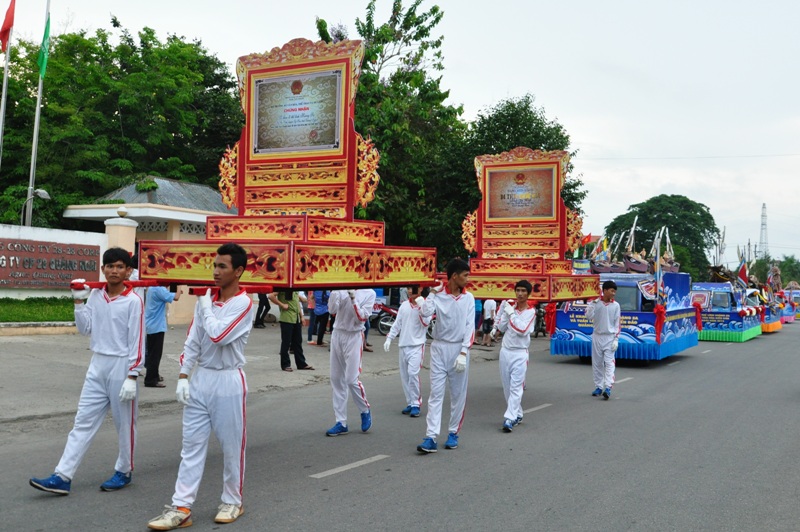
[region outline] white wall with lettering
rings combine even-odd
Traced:
[[[13,225],[0,224],[0,244],[15,240],[27,240],[56,243],[68,245],[100,246],[100,257],[108,247],[108,236],[104,233],[95,233]],[[26,289],[3,289],[0,285],[0,298],[5,297],[19,299],[24,299],[28,297],[66,297],[70,295],[68,290]],[[7,246],[0,246],[1,250]],[[102,271],[100,275],[102,280]]]

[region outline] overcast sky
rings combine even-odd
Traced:
[[[586,212],[583,232],[595,234],[630,206],[660,194],[680,194],[709,207],[719,227],[727,230],[726,262],[735,262],[736,247],[759,243],[762,205],[767,204],[769,252],[774,256],[792,255],[800,259],[800,185],[796,176],[800,158],[800,70],[797,63],[800,52],[797,25],[800,20],[800,1],[766,0],[757,3],[734,0],[674,0],[670,2],[605,0],[544,1],[536,0],[424,0],[423,7],[439,5],[445,13],[437,32],[445,37],[443,87],[451,91],[450,104],[463,104],[466,120],[503,99],[531,93],[549,117],[564,125],[578,154],[573,161],[589,193],[582,206]],[[201,40],[207,49],[232,67],[239,56],[268,50],[299,37],[317,40],[314,22],[316,16],[350,27],[350,38],[358,38],[353,21],[364,18],[367,0],[298,0],[291,2],[180,0],[51,0],[51,33],[109,27],[112,13],[132,32],[149,25],[163,38],[170,33]],[[46,0],[19,0],[14,35],[38,41],[43,33]],[[378,0],[376,24],[387,20],[392,0]]]

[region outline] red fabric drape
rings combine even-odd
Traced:
[[[702,331],[702,316],[701,318],[702,307],[699,302],[694,302],[693,305],[695,309],[696,319],[696,324],[698,332]]]
[[[765,306],[761,306],[761,309],[760,318],[761,323],[765,323],[766,308]]]
[[[545,325],[546,331],[548,335],[552,335],[555,331],[556,327],[556,304],[552,302],[547,304],[545,308]]]
[[[661,344],[661,335],[664,323],[665,323],[666,308],[662,305],[655,305],[654,312],[656,316],[655,327],[656,340],[657,344]]]

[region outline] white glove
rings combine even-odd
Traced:
[[[616,352],[618,348],[618,339],[615,338],[613,341],[611,348],[612,347],[612,352]]]
[[[443,281],[439,281],[437,285],[434,286],[431,290],[432,293],[438,293],[443,291],[444,289],[444,285]]]
[[[458,355],[458,356],[453,367],[456,372],[460,373],[465,371],[467,362],[466,355],[462,353]]]
[[[136,379],[125,378],[119,394],[119,399],[123,402],[127,402],[131,401],[135,398],[136,394],[137,387],[137,383]]]
[[[493,341],[496,337],[497,329],[492,329],[490,333],[490,336]]]
[[[355,299],[355,290],[354,290],[350,289],[352,290],[347,290],[347,293],[350,299],[353,300]]]
[[[414,301],[416,305],[421,307],[424,304],[425,300],[423,297],[419,296]]]
[[[70,284],[72,295],[74,300],[84,300],[88,298],[90,294],[91,290],[85,283],[85,279],[73,279]],[[75,286],[83,286],[79,289],[73,288]]]
[[[509,301],[503,308],[504,312],[508,315],[509,318],[514,315],[516,302],[513,302],[513,303]]]
[[[189,380],[186,378],[179,378],[177,384],[176,395],[177,401],[187,406],[190,397],[189,386]]]
[[[207,289],[206,293],[203,295],[198,297],[198,302],[201,310],[211,309],[212,304],[211,299],[211,289]]]
[[[391,344],[391,338],[389,338],[387,337],[383,347],[385,352],[389,352]]]

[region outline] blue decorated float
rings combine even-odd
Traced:
[[[690,276],[685,273],[662,273],[663,280],[660,292],[657,288],[654,276],[650,274],[600,274],[600,281],[613,280],[617,285],[616,300],[621,306],[621,330],[616,359],[659,360],[698,345],[697,311],[690,303]],[[585,316],[586,304],[566,303],[554,313],[555,324],[551,339],[550,350],[552,355],[576,355],[580,357],[590,357],[592,326]]]
[[[699,340],[706,341],[744,342],[762,334],[761,314],[764,310],[763,306],[752,307],[745,304],[745,291],[737,285],[727,282],[692,283],[691,304],[700,311],[700,318],[697,323]]]

